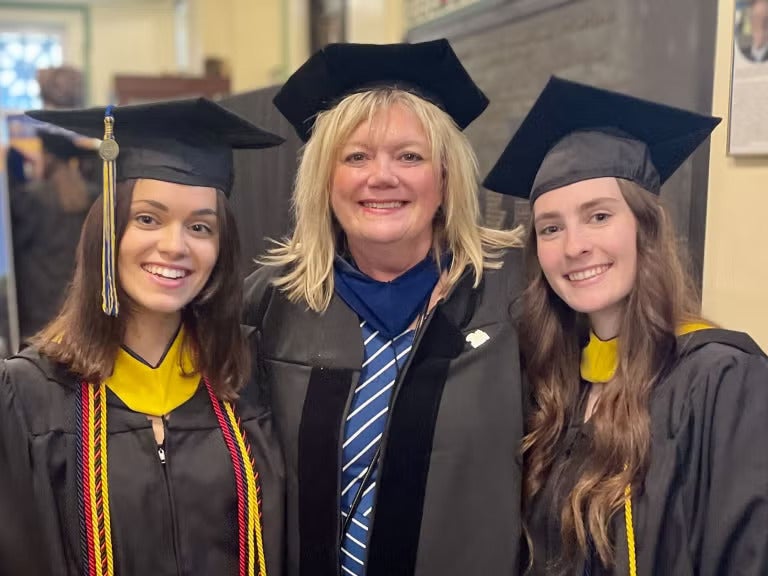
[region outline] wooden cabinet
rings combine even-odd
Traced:
[[[114,83],[115,104],[120,105],[159,101],[181,98],[203,96],[213,99],[218,99],[230,94],[230,78],[222,76],[194,77],[190,76],[156,76],[116,75]]]

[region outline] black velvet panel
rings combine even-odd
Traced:
[[[329,369],[315,366],[312,371],[304,404],[299,433],[299,463],[298,467],[299,497],[300,570],[301,576],[337,576],[339,568],[339,546],[338,541],[340,528],[338,494],[340,462],[340,437],[344,412],[352,382],[353,371],[344,369]]]
[[[392,411],[389,437],[382,462],[380,481],[369,547],[367,576],[409,576],[414,573],[435,428],[443,391],[447,378],[451,360],[460,354],[464,346],[463,334],[438,309],[427,330],[396,399],[395,407]]]

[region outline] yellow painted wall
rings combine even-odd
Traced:
[[[232,0],[233,32],[233,52],[232,69],[233,91],[240,92],[272,84],[279,81],[284,66],[282,48],[284,40],[281,17],[283,0]]]
[[[201,70],[204,57],[216,56],[225,61],[230,72],[234,92],[241,92],[281,83],[309,57],[309,17],[307,0],[190,0],[190,38],[192,61],[197,62],[193,69]],[[401,41],[404,34],[404,26],[402,0],[348,0],[347,35],[350,42],[384,43]]]
[[[138,0],[114,0],[106,3],[94,3],[91,7],[91,100],[94,105],[101,105],[113,101],[113,79],[116,74],[144,74],[149,75],[176,74],[174,0],[155,0],[149,3]]]
[[[347,29],[348,42],[371,43],[377,44],[401,42],[404,36],[404,16],[402,0],[348,0]]]
[[[288,68],[286,72],[286,76],[299,68],[309,56],[310,45],[309,36],[309,9],[307,0],[288,0],[290,8],[288,13],[287,28],[289,36],[288,49]]]
[[[201,63],[206,57],[215,56],[224,60],[231,75],[233,92],[242,92],[280,83],[308,57],[308,16],[306,0],[191,0],[192,17],[191,28],[194,57]]]
[[[768,349],[768,240],[766,236],[766,215],[768,211],[768,156],[761,158],[735,158],[727,156],[727,138],[733,29],[734,0],[719,0],[718,26],[713,101],[713,113],[724,118],[724,122],[713,133],[711,147],[703,288],[703,314],[726,327],[749,332],[764,349]]]
[[[233,43],[232,16],[232,0],[220,0],[215,3],[205,0],[192,0],[190,4],[189,25],[191,50],[192,54],[191,60],[193,70],[197,73],[203,73],[203,62],[206,57],[222,58],[229,69]]]

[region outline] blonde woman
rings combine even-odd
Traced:
[[[317,576],[342,574],[442,576],[517,572],[521,468],[516,457],[522,435],[522,397],[516,333],[509,320],[509,309],[520,288],[519,234],[495,232],[479,226],[476,158],[462,131],[488,104],[445,40],[413,45],[331,45],[314,55],[290,78],[274,101],[305,141],[294,193],[294,233],[269,253],[262,268],[246,281],[247,321],[261,332],[261,364],[272,395],[273,410],[287,460],[288,574]]]
[[[678,257],[674,231],[658,198],[661,185],[710,134],[718,119],[555,78],[548,84],[485,182],[490,189],[531,199],[532,216],[527,253],[530,280],[521,304],[521,345],[535,399],[524,444],[525,468],[524,506],[532,575],[758,576],[768,574],[768,453],[760,439],[768,438],[768,359],[748,335],[718,328],[700,318],[698,301]]]

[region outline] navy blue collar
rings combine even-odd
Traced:
[[[337,255],[334,262],[334,271],[335,291],[349,307],[384,336],[391,339],[405,331],[420,312],[426,308],[431,294],[440,276],[440,269],[430,253],[426,258],[398,277],[388,282],[377,281],[360,271],[354,264]],[[449,263],[451,258],[445,258]]]

